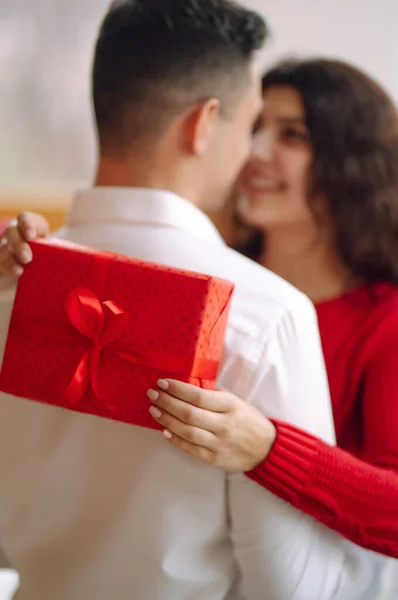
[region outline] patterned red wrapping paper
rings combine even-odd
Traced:
[[[211,389],[214,385],[221,356],[230,304],[234,285],[228,282],[211,276],[180,270],[70,244],[52,239],[31,242],[34,260],[26,269],[18,285],[0,377],[0,390],[12,395],[85,413],[153,429],[160,428],[148,413],[150,404],[146,394],[148,389],[155,387],[159,377],[170,377]]]

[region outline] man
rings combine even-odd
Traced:
[[[127,255],[225,277],[236,284],[219,383],[248,401],[235,409],[257,411],[259,425],[258,440],[267,456],[277,435],[267,416],[284,418],[333,442],[332,418],[325,373],[314,311],[307,299],[282,280],[227,248],[201,209],[214,209],[227,195],[249,151],[252,127],[261,107],[260,83],[253,58],[267,34],[262,17],[226,0],[127,0],[113,3],[100,30],[93,68],[93,97],[99,141],[99,164],[94,188],[77,195],[60,238]],[[128,600],[320,600],[364,598],[378,567],[376,557],[355,547],[238,474],[231,475],[198,463],[165,443],[158,433],[1,395],[0,400],[0,528],[3,546],[22,579],[18,600]],[[15,288],[3,292],[0,325],[1,348],[5,342]]]

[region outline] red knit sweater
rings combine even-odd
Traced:
[[[247,475],[256,482],[359,545],[384,554],[398,558],[398,289],[388,284],[378,284],[372,288],[362,287],[342,297],[321,303],[317,307],[320,330],[330,385],[338,447],[332,447],[316,438],[285,423],[276,422],[277,438],[269,457],[258,467]]]

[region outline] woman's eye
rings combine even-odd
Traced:
[[[296,128],[288,128],[282,132],[282,138],[288,141],[308,141],[308,136],[307,132]]]

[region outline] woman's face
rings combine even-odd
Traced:
[[[295,89],[287,86],[269,88],[265,93],[263,110],[254,134],[252,154],[241,175],[238,188],[238,211],[241,217],[248,225],[265,229],[279,226],[301,224],[312,222],[313,218],[308,207],[309,184],[312,164],[312,151],[301,97]]]

